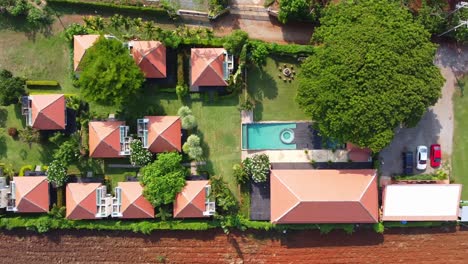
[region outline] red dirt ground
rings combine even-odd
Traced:
[[[131,233],[76,231],[56,231],[43,235],[37,235],[27,231],[0,232],[0,263],[153,263],[467,263],[468,251],[468,231],[458,231],[443,229],[408,229],[406,230],[395,230],[384,235],[377,234],[372,231],[360,231],[352,235],[347,235],[342,232],[333,232],[327,235],[321,235],[316,231],[306,231],[294,232],[284,235],[269,233],[235,233],[227,236],[219,231],[195,232],[187,231],[157,232],[150,236],[140,235]]]

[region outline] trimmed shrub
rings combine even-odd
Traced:
[[[11,137],[16,138],[18,135],[18,130],[16,128],[12,127],[11,127],[9,128],[8,129],[8,133]]]
[[[21,167],[19,172],[19,176],[24,176],[26,170],[27,171],[32,171],[34,167],[32,166],[34,165],[25,165]]]
[[[380,234],[384,233],[385,228],[383,223],[381,222],[373,224],[373,228],[375,232]]]
[[[30,88],[34,88],[35,85],[36,86],[59,86],[59,83],[57,81],[49,80],[27,80],[26,83],[27,87]],[[32,85],[33,87],[31,87]]]

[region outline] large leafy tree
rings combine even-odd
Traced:
[[[142,169],[142,175],[140,179],[144,187],[144,196],[153,206],[158,207],[158,206],[168,204],[173,202],[177,194],[181,191],[185,184],[185,177],[187,173],[187,169],[181,165],[182,157],[180,154],[174,152],[170,153],[163,153],[158,155],[157,160],[143,168]]]
[[[310,14],[311,0],[279,0],[280,7],[278,16],[278,20],[282,23],[286,23],[291,20],[306,20],[312,17],[308,14]]]
[[[143,74],[130,56],[127,49],[123,46],[121,42],[114,39],[108,39],[101,37],[92,47],[88,49],[82,61],[83,70],[77,83],[86,99],[103,104],[110,104],[119,105],[124,102],[131,99],[140,89],[145,79]]]
[[[25,80],[19,77],[14,77],[10,71],[4,69],[0,71],[0,104],[5,106],[10,104],[17,103],[20,97],[26,93],[24,88],[25,84]]]
[[[345,142],[349,141],[363,147],[369,147],[376,152],[389,144],[394,135],[394,129],[401,124],[413,127],[420,119],[428,107],[436,103],[440,96],[443,79],[438,69],[433,63],[436,46],[429,41],[430,34],[418,23],[413,21],[411,14],[395,2],[379,0],[375,1],[344,2],[328,5],[313,40],[319,44],[314,55],[308,58],[303,65],[297,97],[297,102],[312,118],[323,135]]]

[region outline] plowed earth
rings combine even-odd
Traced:
[[[383,235],[376,234],[372,231],[359,231],[351,236],[340,232],[333,232],[327,235],[321,235],[315,231],[291,232],[287,234],[269,233],[235,233],[228,236],[218,231],[196,232],[158,232],[148,236],[130,233],[75,231],[55,231],[42,236],[26,231],[16,231],[0,232],[0,263],[153,263],[468,263],[468,231],[457,231],[445,229],[409,229],[407,230],[393,230]]]

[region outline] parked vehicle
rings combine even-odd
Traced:
[[[424,170],[427,168],[428,150],[426,146],[422,146],[422,145],[417,147],[417,164],[416,168],[419,170]]]
[[[403,161],[403,174],[406,175],[411,175],[413,174],[414,160],[413,156],[413,152],[409,151],[406,151],[402,153]]]
[[[430,147],[430,163],[432,167],[436,168],[440,166],[441,162],[441,148],[439,144],[432,144]]]

